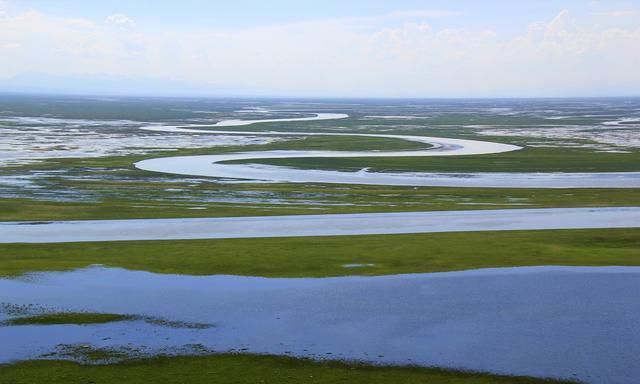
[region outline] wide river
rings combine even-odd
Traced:
[[[51,222],[0,222],[0,243],[44,243],[98,241],[203,239],[356,235],[449,232],[479,231],[560,229],[617,228],[640,227],[640,207],[618,207],[610,208],[517,209],[383,213],[302,215],[243,217],[163,219],[57,221]]]

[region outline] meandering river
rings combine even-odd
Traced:
[[[262,135],[275,136],[301,136],[370,137],[403,140],[425,144],[425,149],[400,151],[260,151],[197,156],[177,156],[144,160],[136,163],[136,167],[143,170],[182,175],[277,182],[358,184],[424,186],[514,188],[640,188],[640,172],[549,173],[515,172],[504,173],[486,172],[457,172],[453,173],[433,172],[371,172],[366,169],[355,172],[305,169],[259,164],[229,164],[228,161],[238,161],[292,158],[417,157],[472,155],[493,154],[519,150],[520,146],[484,141],[408,135],[309,132],[233,131],[203,129],[201,125],[183,126],[150,126],[141,128],[152,131],[191,134],[233,134],[256,136]],[[283,119],[255,120],[225,120],[212,126],[218,127],[241,126],[267,122],[324,120],[345,118],[349,115],[323,113],[314,117]]]

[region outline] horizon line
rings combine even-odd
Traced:
[[[46,92],[26,91],[4,90],[0,89],[0,96],[33,96],[82,97],[103,97],[126,98],[155,98],[178,99],[198,98],[213,99],[254,99],[277,100],[297,99],[318,100],[514,100],[575,99],[627,99],[640,98],[640,94],[634,95],[625,95],[579,96],[574,95],[552,96],[342,96],[334,95],[330,96],[290,95],[283,96],[271,95],[254,95],[248,94],[242,95],[184,94],[175,94],[165,93],[156,95],[150,94],[121,93],[79,92]]]

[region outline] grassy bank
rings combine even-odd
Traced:
[[[164,273],[202,275],[225,274],[278,277],[376,275],[460,270],[480,268],[547,265],[603,266],[608,265],[640,265],[640,229],[599,229],[593,230],[517,231],[425,234],[286,238],[162,241],[147,241],[51,244],[0,244],[0,276],[14,276],[33,271],[51,271],[70,270],[95,264]],[[374,264],[371,266],[344,268],[344,264]]]
[[[97,384],[144,384],[152,382],[157,384],[198,383],[236,384],[253,383],[357,383],[377,384],[399,383],[478,384],[520,384],[559,383],[560,381],[459,372],[436,369],[392,367],[380,367],[334,362],[315,362],[310,360],[268,356],[228,355],[216,355],[203,357],[165,357],[107,365],[81,365],[76,363],[60,361],[32,361],[10,365],[0,366],[0,382],[15,384],[33,384],[37,383],[58,384],[92,383]]]
[[[99,313],[69,312],[61,312],[59,313],[51,313],[27,316],[23,316],[11,319],[5,322],[6,325],[45,325],[68,324],[75,324],[79,325],[90,324],[97,324],[123,321],[132,319],[131,316],[117,314]]]
[[[436,172],[621,172],[640,171],[640,151],[634,151],[630,153],[616,153],[596,152],[587,149],[557,148],[540,148],[528,147],[518,151],[494,154],[465,156],[402,157],[344,158],[300,158],[236,161],[232,163],[257,163],[316,169],[333,169],[358,170],[367,167],[372,171],[413,171]],[[497,142],[505,142],[496,138]]]
[[[288,184],[226,184],[202,183],[194,185],[187,182],[179,183],[152,181],[129,182],[108,180],[98,181],[87,180],[66,182],[64,188],[92,195],[96,194],[100,196],[97,200],[83,201],[60,201],[55,199],[56,190],[47,191],[48,198],[0,198],[0,221],[73,220],[106,219],[254,216],[274,215],[423,211],[483,209],[640,206],[640,189],[515,189],[375,186],[358,185]]]

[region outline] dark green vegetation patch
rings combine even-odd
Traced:
[[[5,324],[10,325],[45,325],[68,324],[76,324],[80,325],[85,324],[96,324],[132,320],[131,316],[116,314],[100,313],[70,312],[62,312],[60,313],[52,313],[18,317],[6,321]]]
[[[403,157],[387,157],[327,158],[291,158],[256,160],[243,160],[233,161],[228,163],[259,163],[313,169],[329,169],[358,170],[366,167],[373,171],[383,172],[388,171],[459,172],[629,172],[640,171],[640,150],[628,153],[607,153],[584,149],[558,148],[533,148],[529,147],[516,151],[494,154],[459,156]],[[487,141],[505,142],[505,138],[486,138]]]
[[[1,322],[0,326],[39,325],[64,325],[73,324],[78,325],[99,324],[124,321],[135,320],[143,321],[147,323],[159,326],[173,328],[180,328],[203,329],[214,327],[214,324],[199,323],[167,320],[162,318],[146,316],[100,313],[77,312],[55,312],[51,313],[47,313],[23,315]]]
[[[484,374],[412,367],[375,367],[354,363],[332,362],[316,362],[311,360],[269,356],[229,355],[216,355],[201,357],[165,357],[107,365],[83,365],[76,363],[61,361],[33,361],[4,366],[0,366],[0,382],[10,384],[32,384],[36,383],[59,384],[91,383],[98,384],[145,384],[149,383],[164,384],[187,383],[191,384],[206,383],[226,384],[263,383],[343,383],[390,384],[394,383],[415,384],[435,383],[442,384],[519,384],[560,383],[560,381]]]

